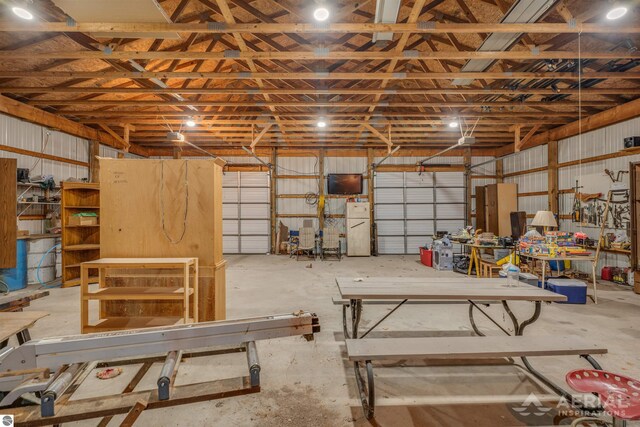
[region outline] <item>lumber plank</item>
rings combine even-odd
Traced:
[[[17,176],[17,159],[12,159],[0,158],[0,198],[0,268],[12,268],[16,267],[17,259],[17,237],[16,214],[17,190],[16,186]]]

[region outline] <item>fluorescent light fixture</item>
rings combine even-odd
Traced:
[[[327,123],[323,120],[322,119],[317,122],[317,127],[320,128],[325,128],[327,125]]]
[[[13,13],[22,19],[28,20],[32,20],[33,18],[33,14],[26,9],[25,9],[21,7],[13,7],[12,9]]]
[[[458,127],[458,122],[454,120],[449,123],[449,127],[451,128],[455,128]]]
[[[195,127],[196,123],[192,118],[191,118],[186,121],[186,125],[189,127]]]
[[[330,14],[328,9],[324,7],[320,7],[316,9],[315,9],[313,13],[314,19],[321,22],[326,20],[328,19]]]
[[[618,19],[622,17],[626,14],[628,10],[627,7],[621,6],[619,6],[612,9],[607,13],[606,18],[610,20],[614,20]]]

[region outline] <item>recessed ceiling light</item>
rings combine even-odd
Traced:
[[[325,128],[327,124],[326,123],[324,120],[319,120],[317,123],[317,127],[320,128]]]
[[[626,7],[620,6],[612,9],[606,15],[607,19],[611,20],[615,20],[620,18],[626,14],[628,10]]]
[[[318,7],[320,8],[315,9],[313,13],[314,18],[318,21],[324,21],[328,19],[329,17],[329,11],[327,8],[323,7]]]
[[[33,18],[33,14],[27,10],[23,8],[19,7],[13,7],[12,9],[13,13],[22,19],[28,20],[32,20]]]
[[[451,128],[455,128],[458,127],[458,122],[454,120],[449,123],[449,127]]]
[[[189,127],[195,127],[196,123],[193,119],[190,119],[186,121],[186,125]]]

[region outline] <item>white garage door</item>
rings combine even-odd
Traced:
[[[431,242],[435,231],[444,231],[455,232],[465,226],[465,203],[464,173],[458,172],[419,173],[415,172],[385,172],[376,174],[374,179],[375,203],[375,215],[378,237],[378,251],[382,254],[411,254],[418,253],[420,247]]]
[[[267,253],[270,248],[270,230],[269,175],[265,172],[226,172],[223,177],[223,253],[242,253],[246,254]]]

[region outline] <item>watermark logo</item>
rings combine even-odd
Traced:
[[[512,408],[517,413],[524,417],[532,416],[543,416],[549,412],[552,408],[544,406],[538,397],[532,392],[527,397],[520,405]]]
[[[0,414],[0,422],[2,427],[13,427],[14,425],[14,416],[12,415],[4,415]]]

